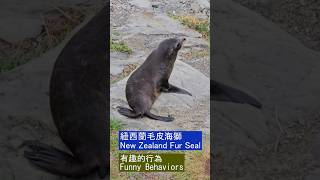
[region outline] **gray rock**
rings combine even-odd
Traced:
[[[200,5],[198,3],[194,2],[195,3],[191,3],[191,9],[197,12],[198,11],[200,10]]]
[[[320,165],[320,133],[318,133],[314,135],[312,142],[312,147],[311,152],[314,158],[317,163],[317,165]]]
[[[320,169],[315,169],[317,170],[312,171],[309,175],[305,177],[305,180],[319,180],[320,178]]]
[[[208,0],[200,0],[196,1],[195,0],[192,4],[191,2],[191,9],[195,11],[196,12],[198,12],[204,9],[210,9],[210,4]]]
[[[122,73],[122,69],[123,70],[125,65],[130,63],[130,61],[128,59],[128,54],[124,53],[115,52],[111,52],[110,57],[110,74],[112,75],[116,75]]]
[[[153,8],[152,7],[150,1],[146,0],[134,0],[130,1],[130,4],[136,6],[140,8],[149,9]]]
[[[199,4],[200,8],[210,8],[210,4],[209,0],[198,0],[197,3]]]
[[[0,18],[0,22],[2,25],[0,26],[0,30],[1,38],[7,41],[12,43],[16,42],[21,41],[27,38],[31,38],[35,37],[40,34],[42,27],[42,22],[40,18],[31,18],[25,17],[22,15],[19,17],[14,18],[12,17],[2,17]]]

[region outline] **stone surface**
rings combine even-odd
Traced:
[[[319,180],[320,178],[320,169],[317,169],[315,170],[309,175],[305,177],[305,180]]]
[[[0,30],[1,38],[11,43],[20,41],[25,39],[26,38],[31,38],[35,37],[40,34],[42,27],[42,22],[40,18],[30,17],[24,17],[22,14],[20,17],[12,18],[11,16],[9,17],[2,17],[0,18],[0,22],[3,26],[0,26]]]

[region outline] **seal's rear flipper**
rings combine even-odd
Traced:
[[[169,84],[169,88],[167,89],[163,89],[162,88],[163,92],[173,93],[184,94],[192,96],[192,94],[185,90],[181,88],[175,86],[171,84]]]
[[[223,101],[228,101],[238,103],[246,103],[251,105],[255,107],[260,109],[262,106],[262,105],[258,100],[244,92],[226,85],[220,83],[213,80],[211,80],[210,89],[212,96],[211,95],[212,99],[210,100]]]
[[[130,118],[136,118],[141,116],[141,114],[136,113],[133,111],[127,108],[126,108],[119,106],[117,108],[119,113]]]
[[[150,118],[156,120],[167,122],[170,122],[174,120],[174,118],[173,117],[169,117],[159,116],[155,115],[150,112],[146,112],[145,115]]]
[[[30,151],[25,151],[24,156],[33,164],[51,173],[62,175],[69,177],[79,177],[84,176],[89,174],[99,166],[92,161],[94,163],[86,162],[86,164],[82,164],[71,155],[67,153],[57,149],[51,146],[47,145],[34,141],[27,141],[23,143],[32,150]]]

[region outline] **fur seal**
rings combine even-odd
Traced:
[[[189,92],[183,89],[177,87],[169,83],[169,79],[178,53],[186,39],[184,38],[179,39],[177,38],[171,38],[165,40],[161,42],[155,50],[150,54],[142,65],[135,71],[132,74],[129,78],[126,85],[126,98],[128,103],[132,110],[122,107],[118,107],[118,112],[123,115],[132,118],[136,118],[146,116],[152,119],[157,120],[168,122],[173,120],[174,118],[169,116],[169,117],[158,116],[151,113],[150,111],[151,107],[161,92],[175,93],[186,94],[192,96]]]
[[[109,35],[107,34],[109,9],[107,5],[96,15],[81,29],[76,33],[66,45],[56,60],[53,70],[50,83],[50,101],[51,113],[58,132],[61,138],[72,154],[67,153],[45,144],[35,141],[26,141],[24,144],[30,149],[24,152],[24,156],[33,164],[42,169],[54,174],[70,177],[78,177],[85,176],[97,170],[100,177],[102,178],[109,174],[109,135],[107,107],[107,79],[108,75],[107,56],[107,44],[109,41]]]
[[[211,100],[222,101],[227,101],[231,102],[244,104],[245,103],[253,106],[259,109],[263,108],[262,107],[262,104],[255,98],[251,96],[244,92],[234,88],[221,83],[214,80],[210,80],[211,98],[210,97]]]

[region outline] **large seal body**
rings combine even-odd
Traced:
[[[169,92],[185,94],[192,95],[185,90],[184,90],[173,85],[169,84],[169,79],[172,72],[177,55],[178,52],[181,48],[186,38],[176,39],[178,38],[171,38],[165,40],[161,42],[157,48],[150,54],[142,65],[135,71],[132,74],[129,78],[126,85],[126,96],[128,103],[132,110],[123,107],[119,107],[118,112],[126,116],[133,118],[146,116],[153,119],[157,120],[166,121],[171,121],[174,119],[171,117],[167,117],[159,116],[155,115],[150,112],[151,107],[161,92]]]
[[[108,145],[108,138],[109,134],[107,114],[107,79],[108,75],[107,70],[107,45],[109,37],[107,33],[108,23],[107,21],[108,7],[104,7],[96,16],[77,33],[72,38],[67,44],[58,57],[55,64],[51,78],[50,87],[50,100],[51,112],[57,129],[61,138],[73,154],[72,155],[61,151],[51,146],[32,141],[26,143],[32,151],[26,151],[25,156],[34,164],[39,167],[52,173],[72,177],[78,177],[87,175],[93,171],[98,170],[100,177],[105,177],[108,173],[109,164]]]

